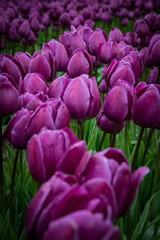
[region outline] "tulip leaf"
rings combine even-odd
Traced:
[[[149,215],[151,210],[152,204],[152,202],[156,196],[160,193],[160,190],[156,192],[147,202],[144,209],[139,221],[136,227],[135,228],[130,240],[134,240],[138,239],[138,237],[144,230],[145,225],[147,225],[147,222],[150,215]]]

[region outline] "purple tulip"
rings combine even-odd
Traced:
[[[93,32],[93,30],[89,27],[85,25],[85,26],[82,27],[79,31],[79,32],[83,39],[86,45],[87,50],[89,50],[89,39],[91,35]]]
[[[10,75],[3,73],[1,73],[0,76],[0,115],[1,117],[7,115],[9,115],[15,112],[20,109],[20,108],[22,104],[20,95],[17,88],[18,87],[15,81]]]
[[[41,131],[38,135],[36,134],[32,137],[28,143],[27,147],[28,155],[29,168],[32,176],[35,180],[41,183],[45,182],[50,177],[54,174],[56,170],[61,170],[65,173],[74,173],[76,168],[77,168],[78,164],[86,150],[86,146],[84,141],[79,142],[77,137],[74,134],[69,128],[65,128],[61,130],[45,130]]]
[[[122,39],[123,35],[121,31],[118,29],[114,27],[111,31],[109,35],[109,40],[115,41],[115,42],[119,43]]]
[[[146,19],[139,19],[141,20],[136,20],[135,24],[134,25],[134,32],[136,32],[139,37],[144,37],[148,35],[150,31],[149,28],[149,27],[146,21],[144,20]]]
[[[43,104],[38,107],[32,116],[31,120],[30,120],[28,129],[27,130],[28,134],[31,136],[36,133],[36,134],[40,132],[42,128],[46,127],[47,128],[52,130],[59,129],[66,127],[69,127],[70,115],[68,110],[66,106],[61,100],[57,98],[52,98],[54,99],[50,99]]]
[[[19,42],[20,40],[20,36],[18,31],[16,27],[14,25],[10,27],[8,33],[7,32],[8,38],[9,40],[13,42]]]
[[[99,46],[100,43],[106,43],[107,41],[107,36],[105,32],[103,32],[105,31],[97,28],[91,35],[89,39],[89,51],[90,51],[92,55],[96,56],[97,54],[97,50]]]
[[[122,151],[117,149],[109,148],[101,152],[98,152],[88,159],[88,158],[81,160],[84,162],[80,162],[79,166],[76,171],[76,176],[83,182],[100,179],[106,181],[113,190],[116,203],[115,209],[112,205],[112,210],[116,210],[116,217],[118,218],[124,215],[127,211],[131,205],[136,195],[136,193],[140,185],[143,178],[150,170],[146,167],[142,167],[137,170],[132,174],[128,161]]]
[[[102,93],[106,93],[107,91],[107,87],[105,79],[103,79],[100,84],[99,87],[99,91]]]
[[[147,79],[147,83],[152,84],[160,83],[160,77],[158,80],[158,73],[159,71],[157,67],[154,67],[151,71]]]
[[[78,31],[76,30],[74,26],[71,26],[71,32],[67,31],[62,35],[60,35],[59,40],[61,44],[63,44],[67,52],[68,56],[72,56],[70,55],[78,48],[83,49],[81,50],[85,50],[86,49],[86,45],[82,37]]]
[[[151,84],[147,85],[146,83],[142,82],[136,87],[136,98],[133,105],[133,120],[135,123],[136,124],[142,127],[150,128],[157,127],[159,128],[160,124],[160,86],[155,84]]]
[[[27,37],[29,34],[30,30],[30,26],[28,20],[24,20],[26,21],[22,21],[24,22],[20,25],[18,30],[19,34],[23,37]]]
[[[25,74],[27,74],[29,69],[29,65],[31,60],[31,57],[29,53],[27,51],[26,53],[20,52],[16,52],[15,55],[15,57],[14,57],[21,66]]]
[[[79,76],[82,74],[86,74],[91,75],[92,71],[92,64],[91,59],[87,51],[79,49],[78,49],[73,52],[73,53],[70,57],[68,63],[67,70],[67,74],[72,78]]]
[[[152,13],[147,14],[144,19],[145,19],[149,26],[150,31],[155,32],[157,29],[158,31],[158,21],[157,16],[154,12],[150,12]]]
[[[26,147],[27,141],[29,140],[29,136],[27,133],[27,128],[30,120],[33,113],[32,111],[28,111],[27,109],[21,109],[15,114],[9,122],[6,129],[5,130],[3,136],[4,140],[11,143],[15,148],[25,149]]]
[[[122,26],[126,27],[127,25],[128,27],[129,22],[128,18],[124,18],[122,21]]]
[[[40,29],[40,24],[39,20],[35,15],[30,21],[30,25],[31,29],[35,32],[38,32]]]
[[[60,17],[59,21],[62,28],[69,27],[70,27],[71,23],[71,21],[70,14],[66,12],[64,12]]]
[[[33,57],[30,62],[29,68],[29,72],[32,73],[38,73],[42,74],[47,81],[49,81],[52,77],[52,61],[50,53],[43,53],[43,54]]]
[[[159,51],[160,45],[160,34],[155,34],[152,38],[149,45],[148,49],[150,56],[150,61],[153,66],[155,66],[160,67],[160,55]]]
[[[52,23],[52,22],[49,16],[49,13],[48,12],[44,14],[42,20],[42,24],[43,24],[47,27],[49,27]]]
[[[67,65],[68,61],[68,56],[65,48],[62,44],[57,41],[53,39],[51,41],[46,44],[47,43],[44,43],[42,49],[41,54],[49,52],[53,58],[54,66],[55,69],[53,69],[55,76],[56,71],[66,72]]]
[[[113,134],[115,129],[115,122],[112,121],[104,115],[104,111],[102,107],[97,116],[97,126],[103,131],[107,133]],[[122,123],[120,123],[118,124],[118,128],[116,134],[117,134],[123,129],[124,125],[123,121]]]
[[[27,239],[38,239],[40,240],[53,239],[53,235],[57,239],[69,240],[70,239],[76,240],[87,239],[100,240],[104,239],[109,240],[119,240],[119,229],[113,226],[109,218],[103,217],[102,210],[107,210],[107,206],[113,206],[113,202],[111,202],[113,195],[112,191],[106,183],[100,180],[87,182],[84,186],[73,185],[77,182],[76,181],[73,176],[58,172],[49,181],[43,184],[31,202],[26,213],[26,221]],[[60,231],[59,226],[63,227],[63,231]]]
[[[21,66],[15,58],[7,54],[4,54],[0,56],[0,72],[6,73],[11,76],[13,77],[17,84],[19,84],[19,80],[24,77],[24,73]]]
[[[23,104],[24,105],[22,106],[30,111],[35,111],[37,107],[43,103],[48,100],[48,96],[46,94],[45,96],[43,92],[39,92],[39,93],[33,95],[33,94],[27,92],[25,93],[22,95],[21,94]]]
[[[118,80],[116,84],[110,89],[106,96],[103,108],[104,108],[104,112],[105,116],[109,118],[112,121],[119,122],[131,120],[132,116],[132,112],[133,96],[133,87],[127,82],[123,80]]]
[[[42,93],[46,94],[48,93],[48,89],[46,80],[45,79],[41,74],[37,73],[28,73],[23,80],[22,89],[23,93],[26,92],[27,92],[35,94],[39,92],[44,92]]]

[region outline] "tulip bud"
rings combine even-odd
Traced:
[[[141,20],[136,20],[134,27],[134,32],[136,32],[139,37],[144,37],[148,35],[150,31],[149,28],[149,27],[146,21],[144,20],[146,19],[139,19]]]

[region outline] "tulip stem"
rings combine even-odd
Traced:
[[[11,185],[10,200],[10,221],[12,227],[13,225],[13,207],[14,191],[14,187],[15,177],[17,164],[19,152],[19,149],[17,149],[15,154],[15,158],[13,167],[12,176]]]
[[[97,57],[96,55],[95,66],[95,75],[97,81]]]
[[[45,32],[45,42],[48,43],[48,34],[49,28],[47,28]]]
[[[159,145],[157,155],[155,166],[155,171],[154,178],[153,182],[152,195],[156,192],[158,181],[159,172],[160,166],[160,142]]]
[[[151,128],[148,134],[147,139],[145,146],[145,148],[142,162],[142,167],[145,163],[145,160],[146,156],[150,141],[154,131],[154,128]]]
[[[115,121],[115,126],[112,140],[111,147],[114,148],[116,144],[116,136],[118,128],[118,124],[120,123],[116,122]]]
[[[80,139],[83,140],[84,138],[84,121],[78,121],[78,124],[80,128]]]
[[[21,183],[23,180],[23,170],[22,166],[23,156],[23,150],[21,148],[20,153],[20,165],[21,179]]]
[[[137,159],[140,146],[140,145],[144,131],[144,129],[145,128],[141,127],[141,131],[140,132],[139,137],[136,148],[133,160],[132,166],[132,170],[133,172],[136,168]]]
[[[129,153],[128,144],[128,128],[126,123],[125,128],[125,143],[126,149],[126,153],[127,159],[129,157]]]
[[[98,150],[99,151],[101,151],[102,146],[107,133],[108,132],[104,132],[102,137],[101,140]]]
[[[5,216],[4,209],[4,180],[3,165],[3,160],[2,145],[3,141],[2,134],[2,117],[0,117],[0,187],[1,203],[1,213],[3,218]]]

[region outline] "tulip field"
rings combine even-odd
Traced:
[[[27,0],[1,0],[0,5],[0,240],[160,240],[160,0],[155,0],[59,0]]]

